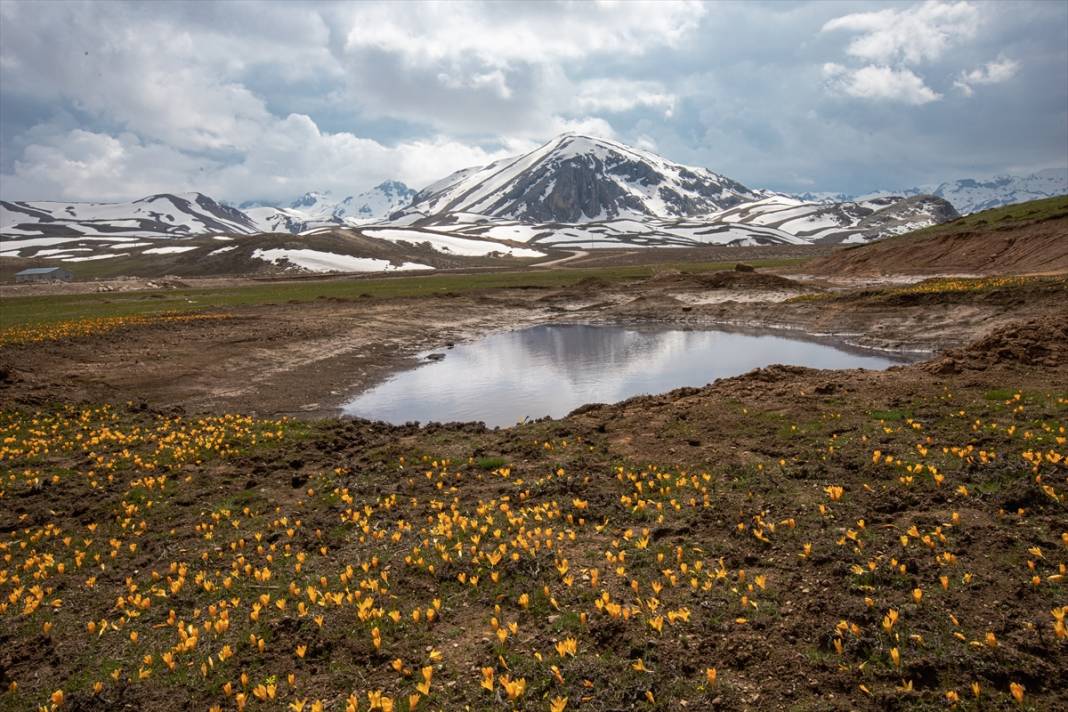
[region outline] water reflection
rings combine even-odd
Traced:
[[[594,402],[613,403],[636,395],[658,393],[684,386],[701,386],[721,377],[737,375],[758,367],[779,363],[831,369],[846,368],[882,369],[899,362],[883,356],[845,350],[824,344],[772,335],[754,335],[717,331],[688,331],[673,329],[641,329],[613,326],[547,325],[492,335],[448,351],[446,358],[396,375],[345,405],[344,414],[399,423],[411,421],[484,421],[488,425],[512,425],[526,417],[561,416],[582,404]]]

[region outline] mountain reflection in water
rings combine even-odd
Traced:
[[[497,334],[456,346],[441,360],[398,373],[344,405],[344,414],[394,423],[410,422],[484,421],[488,426],[510,426],[526,418],[559,417],[586,403],[613,403],[639,394],[655,394],[686,386],[702,386],[718,378],[740,375],[753,369],[777,363],[828,369],[865,368],[882,370],[903,360],[777,335],[756,335],[707,330],[654,329],[616,326],[544,325]]]

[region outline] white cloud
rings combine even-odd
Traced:
[[[914,66],[939,60],[947,50],[976,36],[980,23],[979,10],[968,1],[944,2],[929,0],[919,5],[848,14],[828,21],[820,28],[823,33],[842,31],[856,35],[847,46],[845,53],[863,63],[858,66],[845,66],[835,63],[824,64],[823,70],[826,86],[834,93],[870,100],[922,105],[941,99],[942,94],[928,86],[923,78],[914,71]],[[955,84],[968,95],[972,92],[970,86],[961,86],[964,76]]]
[[[1018,61],[1000,56],[998,59],[973,70],[961,73],[958,79],[954,81],[954,85],[966,96],[971,96],[974,92],[973,86],[1002,83],[1012,78],[1019,71],[1020,65]]]
[[[200,174],[203,165],[189,156],[160,143],[144,144],[134,134],[126,133],[115,136],[77,129],[49,137],[45,142],[30,144],[14,164],[13,172],[0,177],[5,186],[5,197],[12,199],[73,199],[118,200],[160,192],[192,190],[191,178]]]
[[[437,65],[443,61],[476,58],[482,64],[497,67],[520,63],[574,60],[594,54],[639,55],[653,47],[674,44],[697,27],[706,10],[705,5],[690,0],[667,2],[645,0],[641,2],[590,2],[567,4],[566,9],[551,3],[521,4],[517,3],[483,4],[464,2],[431,2],[408,7],[416,11],[400,12],[390,3],[358,3],[339,9],[339,18],[348,26],[344,49],[349,52],[373,49],[403,56],[409,65]]]
[[[633,145],[638,148],[655,153],[658,149],[657,143],[654,138],[644,134],[638,136]]]
[[[545,128],[559,118],[594,112],[616,113],[639,106],[650,107],[670,116],[676,99],[657,82],[622,79],[591,79],[575,82],[568,72],[572,66],[597,61],[619,62],[638,57],[656,49],[677,47],[695,32],[707,6],[691,2],[488,3],[420,3],[418,12],[397,12],[406,5],[361,3],[339,7],[335,21],[347,30],[338,58],[346,68],[351,95],[358,98],[368,113],[432,125],[436,130],[461,133],[493,133],[545,138]]]
[[[389,178],[398,178],[418,188],[462,166],[481,165],[511,154],[507,150],[488,151],[442,137],[404,142],[390,146],[345,132],[323,133],[308,116],[294,114],[257,127],[262,146],[244,153],[238,162],[226,162],[187,153],[160,142],[144,142],[131,132],[115,136],[78,129],[49,136],[27,147],[14,165],[12,172],[1,177],[5,199],[125,200],[159,192],[200,191],[218,198],[238,201],[252,197],[285,200],[313,188],[347,195]]]
[[[528,150],[557,132],[569,130],[616,136],[605,115],[645,106],[670,116],[676,98],[655,82],[572,81],[564,67],[600,55],[634,58],[655,48],[675,46],[696,28],[706,8],[696,2],[605,2],[556,5],[453,2],[419,4],[167,4],[154,9],[135,5],[3,2],[4,34],[0,49],[4,88],[43,104],[66,105],[92,119],[77,131],[44,118],[24,131],[2,177],[4,198],[127,199],[154,192],[197,189],[224,199],[260,198],[281,199],[313,189],[353,193],[391,177],[419,187],[455,170]],[[278,88],[299,95],[306,88],[336,110],[387,123],[403,120],[420,127],[421,139],[372,140],[336,121],[324,131],[298,99],[283,110],[269,99]]]
[[[868,190],[889,185],[885,176],[923,174],[923,181],[999,170],[1001,165],[1033,163],[1064,153],[1065,55],[1063,36],[1068,7],[1051,2],[891,4],[887,2],[670,4],[666,3],[367,3],[243,1],[239,3],[37,2],[0,0],[0,196],[6,198],[127,199],[158,191],[199,190],[224,199],[285,198],[316,189],[351,195],[389,177],[418,186],[456,169],[527,151],[559,131],[574,130],[656,148],[669,158],[708,167],[755,186],[780,187],[791,176],[810,176],[821,189]],[[962,102],[935,102],[940,93],[976,91],[1006,75],[1002,59],[983,64],[1003,51],[1028,68],[1018,78],[1020,103],[973,117]],[[819,88],[821,62],[833,60],[824,88],[851,100],[829,102]],[[925,112],[901,111],[920,104],[930,107]]]
[[[270,28],[293,21],[295,41],[271,34],[219,35],[237,19],[211,16],[184,25],[166,12],[131,18],[137,7],[48,5],[41,8],[4,3],[5,27],[20,26],[20,33],[5,31],[0,53],[5,88],[52,103],[67,102],[112,129],[71,130],[43,121],[27,131],[3,179],[4,198],[129,199],[153,192],[197,189],[223,199],[284,199],[314,188],[348,195],[391,177],[419,187],[457,169],[485,163],[529,148],[566,129],[614,137],[612,125],[594,113],[622,109],[608,82],[589,84],[586,105],[570,102],[571,82],[555,62],[603,50],[629,54],[672,42],[692,28],[704,9],[683,4],[576,5],[565,15],[536,6],[425,5],[412,25],[412,14],[387,5],[325,6],[318,12],[279,13],[277,4],[263,6]],[[294,85],[326,79],[344,84],[353,66],[351,52],[331,50],[328,23],[342,23],[347,48],[374,46],[393,52],[411,84],[405,85],[387,71],[390,61],[356,67],[376,91],[343,93],[337,100],[363,102],[368,113],[403,117],[433,126],[428,138],[381,142],[345,130],[325,131],[303,112],[279,116],[245,81],[245,73],[261,66],[274,80]],[[647,82],[631,103],[669,110],[671,99]],[[498,136],[488,148],[441,133],[442,129]],[[209,13],[237,13],[239,7],[207,7]],[[78,39],[58,44],[49,39],[56,33]],[[586,24],[591,32],[585,41],[580,30]]]
[[[947,48],[975,35],[979,24],[979,13],[973,5],[965,1],[950,3],[931,0],[922,4],[901,9],[892,8],[876,11],[850,14],[830,20],[823,25],[822,32],[842,30],[858,34],[850,43],[847,49],[849,54],[862,60],[880,64],[900,63],[914,64],[939,59]]]
[[[929,88],[921,78],[908,69],[896,69],[886,66],[870,65],[857,69],[851,69],[835,63],[828,63],[823,66],[823,73],[827,86],[834,92],[859,98],[919,105],[938,100],[942,96]]]
[[[593,136],[608,138],[617,138],[616,132],[610,123],[603,118],[586,116],[575,118],[554,117],[550,125],[551,127],[550,135],[555,135],[567,132],[573,132]],[[530,150],[536,146],[530,145]]]
[[[477,90],[488,89],[499,98],[506,100],[512,98],[512,91],[509,87],[504,73],[498,69],[468,75],[463,73],[453,74],[442,71],[436,76],[442,85],[451,89],[472,89]]]
[[[668,91],[659,82],[618,79],[594,79],[582,82],[577,88],[576,105],[584,111],[618,113],[641,107],[659,110],[666,117],[672,117],[678,98],[674,94]]]

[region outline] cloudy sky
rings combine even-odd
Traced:
[[[0,197],[6,199],[127,200],[155,192],[198,190],[223,200],[288,199],[312,189],[349,195],[393,177],[418,188],[454,170],[528,150],[558,133],[574,129],[648,148],[676,161],[707,167],[751,186],[790,191],[867,191],[1063,166],[1068,162],[1068,2],[951,2],[541,3],[401,3],[163,2],[129,3],[0,0]]]

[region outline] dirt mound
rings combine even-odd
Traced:
[[[1068,216],[1006,228],[990,226],[949,233],[920,233],[891,238],[868,245],[846,249],[803,265],[804,271],[814,274],[835,276],[885,274],[1015,274],[1068,272]]]
[[[923,367],[930,372],[940,374],[960,372],[966,370],[981,370],[1001,364],[1012,364],[1055,367],[1068,363],[1068,309],[1063,315],[1018,322],[994,332],[963,348],[947,352],[943,358]]]
[[[737,382],[754,381],[765,383],[774,383],[786,380],[812,372],[815,369],[797,366],[778,364],[774,364],[766,367],[757,368],[735,378]]]
[[[626,310],[634,308],[646,308],[663,307],[674,308],[679,306],[683,303],[673,297],[665,294],[642,294],[627,302],[619,308]]]
[[[702,286],[711,289],[774,289],[799,290],[804,288],[797,282],[781,276],[756,272],[742,271],[724,271],[700,276],[697,282]]]
[[[706,274],[664,273],[651,278],[645,283],[651,286],[671,287],[672,286],[709,289],[758,290],[804,290],[803,286],[796,281],[776,275],[760,273],[755,271],[721,271]]]
[[[599,277],[587,277],[580,280],[566,290],[569,295],[590,295],[602,293],[611,290],[612,284],[606,280]]]

